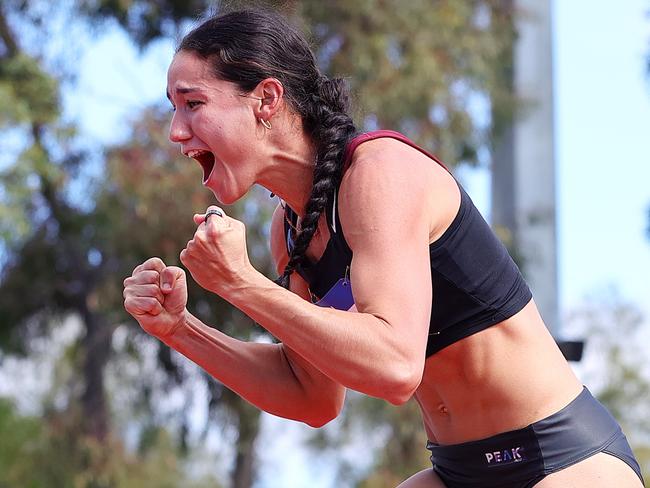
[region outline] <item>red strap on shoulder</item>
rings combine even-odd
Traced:
[[[398,132],[390,130],[378,130],[361,134],[352,139],[347,145],[344,158],[344,172],[348,168],[351,162],[354,152],[359,145],[365,142],[376,139],[386,137],[396,139],[418,150],[427,156],[432,159],[446,170],[451,173],[444,163],[434,155],[426,150],[420,147],[404,135]]]

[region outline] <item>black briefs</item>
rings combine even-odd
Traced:
[[[632,468],[643,482],[640,468],[625,437],[616,421],[585,387],[582,392],[567,406],[556,413],[519,430],[502,433],[486,439],[447,446],[442,446],[429,442],[427,447],[432,453],[433,468],[448,488],[531,488],[546,476],[583,460],[599,452],[605,452],[622,460]]]

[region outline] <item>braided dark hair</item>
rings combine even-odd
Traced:
[[[320,73],[313,54],[303,36],[276,13],[260,10],[242,10],[219,15],[208,19],[184,37],[176,51],[191,51],[210,62],[216,77],[234,83],[244,92],[251,92],[261,80],[271,77],[278,79],[283,85],[286,99],[295,112],[301,117],[304,128],[315,144],[316,156],[311,193],[286,268],[276,282],[288,288],[290,275],[305,260],[305,254],[317,228],[319,219],[325,208],[328,199],[340,184],[343,168],[345,147],[357,131],[348,113],[349,97],[346,83],[342,78],[329,79]]]

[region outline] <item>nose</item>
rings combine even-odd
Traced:
[[[188,124],[178,110],[174,112],[170,126],[169,135],[169,141],[176,143],[180,143],[187,140],[191,138],[191,133],[189,129]]]

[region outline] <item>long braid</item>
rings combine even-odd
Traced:
[[[309,104],[311,108],[304,118],[305,129],[310,132],[316,144],[317,152],[311,193],[305,209],[305,214],[302,219],[300,230],[297,235],[288,262],[282,275],[278,280],[281,285],[288,288],[290,275],[305,259],[306,252],[318,226],[318,221],[326,206],[328,199],[339,186],[342,176],[345,148],[350,139],[354,136],[356,129],[352,120],[347,114],[349,100],[345,81],[339,78],[330,80],[321,77],[316,84],[317,95],[310,96]]]
[[[302,119],[303,126],[315,145],[316,155],[312,189],[295,243],[284,271],[277,282],[288,288],[290,274],[305,260],[305,254],[318,226],[318,221],[326,205],[328,199],[339,185],[342,176],[344,152],[347,144],[356,131],[352,120],[347,114],[349,98],[346,83],[341,79],[327,79],[320,74],[313,54],[303,36],[278,14],[262,10],[243,10],[215,16],[206,20],[183,38],[177,50],[194,52],[210,62],[215,77],[234,83],[245,93],[252,91],[263,79],[271,77],[277,78],[284,86],[284,96],[288,103]]]

